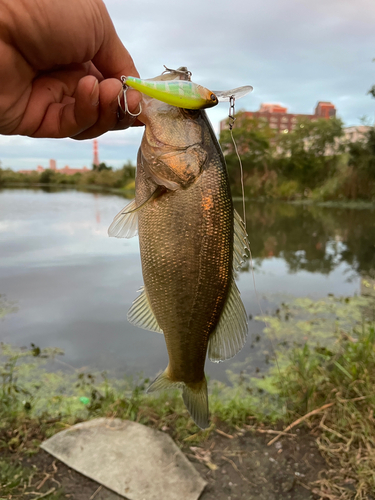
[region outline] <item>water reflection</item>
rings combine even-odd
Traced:
[[[126,314],[142,281],[137,237],[130,240],[108,238],[107,229],[114,216],[127,201],[115,195],[54,189],[42,190],[0,190],[0,294],[6,294],[9,301],[17,303],[18,313],[6,316],[0,323],[0,340],[17,345],[29,345],[31,341],[42,347],[55,346],[65,350],[65,361],[76,367],[88,365],[96,369],[113,371],[117,374],[143,372],[150,377],[167,365],[167,356],[164,340],[161,335],[136,328],[127,322]],[[247,204],[247,223],[255,265],[255,277],[262,310],[270,313],[289,296],[323,297],[330,293],[349,295],[361,292],[360,274],[370,275],[375,267],[375,234],[374,211],[295,206],[286,204]],[[263,340],[253,341],[263,328],[262,322],[251,320],[249,342],[235,359],[238,363],[252,356],[254,369],[262,366],[267,347]],[[239,285],[247,311],[254,317],[260,314],[250,271],[245,269],[238,277]],[[207,363],[207,372],[212,377],[225,380],[225,370],[231,367],[231,362],[219,364]]]
[[[329,274],[342,263],[348,264],[355,273],[368,273],[375,268],[375,209],[328,208],[316,206],[268,203],[247,203],[247,224],[253,257],[257,262],[272,257],[281,257],[287,264],[289,272],[294,273],[303,270],[314,273]]]

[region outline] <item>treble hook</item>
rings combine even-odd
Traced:
[[[136,114],[131,113],[129,110],[127,102],[126,93],[129,88],[129,86],[125,84],[127,77],[123,76],[121,76],[122,85],[122,89],[124,104],[124,108],[122,107],[120,95],[118,95],[118,105],[123,114],[127,113],[132,116],[135,117],[139,116],[142,112],[141,102],[139,105],[140,111]]]
[[[186,69],[182,69],[180,68],[175,70],[175,69],[166,68],[168,67],[166,65],[162,65],[165,67],[165,71],[163,71],[162,75],[169,72],[172,73],[177,73],[186,76],[189,81],[191,81],[192,72]]]

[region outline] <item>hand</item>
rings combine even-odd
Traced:
[[[33,137],[38,137],[86,139],[98,136],[109,130],[126,128],[132,125],[136,119],[128,115],[118,122],[117,113],[118,106],[117,99],[122,87],[119,78],[123,75],[139,76],[131,57],[118,37],[105,6],[102,0],[0,0],[0,133],[8,135],[18,134]],[[129,90],[126,95],[131,113],[137,113],[140,96],[138,92]]]

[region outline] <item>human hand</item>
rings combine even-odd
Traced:
[[[98,136],[109,130],[128,128],[136,119],[128,114],[119,122],[117,116],[118,104],[117,99],[122,87],[119,78],[123,75],[139,76],[131,57],[118,37],[105,6],[102,0],[0,0],[0,133],[8,135],[16,134],[37,137],[86,139]],[[137,91],[129,90],[127,94],[128,107],[132,113],[137,113],[140,95]]]

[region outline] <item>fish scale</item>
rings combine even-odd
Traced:
[[[229,218],[227,222],[227,247],[223,252],[223,246],[217,237],[222,235],[203,236],[206,231],[207,222],[198,209],[197,198],[202,198],[201,191],[205,184],[203,175],[192,190],[174,193],[169,197],[168,204],[161,202],[157,209],[154,205],[145,208],[139,216],[139,233],[143,274],[153,310],[164,333],[171,350],[177,348],[174,331],[178,330],[181,334],[177,341],[184,343],[183,335],[198,335],[198,339],[204,341],[202,345],[204,350],[201,357],[205,358],[209,333],[217,318],[208,321],[209,313],[213,308],[218,309],[225,298],[225,291],[228,287],[230,276],[230,237]],[[180,372],[189,371],[189,351],[175,363],[180,365]],[[186,219],[185,212],[189,213],[188,224],[181,223],[181,215]],[[157,226],[159,230],[157,237],[152,238],[151,234]],[[180,376],[194,376],[194,372],[189,374],[176,374],[177,379]],[[224,291],[218,295],[218,290],[221,286]],[[199,304],[205,295],[205,304]],[[194,353],[194,365],[198,364]],[[211,293],[212,297],[211,301],[207,300]],[[174,213],[173,219],[168,215]],[[197,301],[200,306],[194,306]]]

